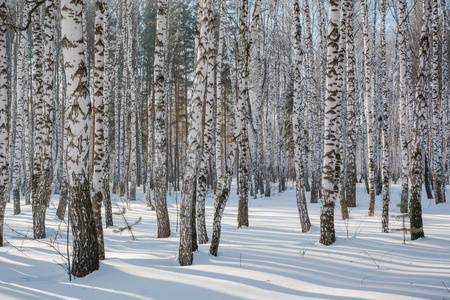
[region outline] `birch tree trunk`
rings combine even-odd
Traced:
[[[9,179],[9,158],[7,155],[9,146],[8,143],[8,98],[7,94],[8,88],[8,75],[7,52],[7,26],[0,26],[0,247],[3,247],[3,231],[5,211],[7,200],[6,194],[8,193],[7,187]],[[7,9],[5,0],[0,0],[0,20],[4,23],[6,22],[7,14]]]
[[[95,36],[94,53],[95,57],[94,74],[94,104],[93,113],[95,114],[94,133],[94,159],[93,182],[92,203],[95,220],[100,260],[105,259],[105,255],[103,235],[102,219],[101,212],[101,206],[103,202],[103,181],[106,175],[105,171],[105,163],[107,159],[106,138],[104,129],[105,124],[108,120],[105,111],[105,102],[108,100],[104,98],[104,87],[105,83],[104,79],[105,73],[105,28],[106,17],[105,13],[107,8],[105,0],[96,0],[95,5]]]
[[[43,78],[43,46],[40,11],[39,10],[33,14],[32,21],[32,28],[33,50],[32,54],[33,62],[33,73],[32,84],[35,122],[34,126],[35,138],[34,150],[32,183],[31,187],[33,198],[32,206],[33,214],[33,234],[35,239],[41,239],[46,237],[45,230],[45,213],[47,205],[44,192],[45,181],[40,181],[44,178],[43,174],[44,162],[43,144],[45,139],[48,139],[51,144],[51,136],[45,136],[44,127],[45,118],[44,111]],[[28,178],[28,169],[29,165],[29,161],[26,168],[26,175]],[[28,160],[29,156],[26,149],[25,160]],[[28,189],[26,186],[26,193],[25,197],[29,197]],[[39,184],[43,184],[42,188],[38,189]],[[24,118],[29,118],[27,113]],[[24,147],[28,146],[26,141]]]
[[[295,36],[294,44],[295,52],[294,88],[294,101],[292,121],[293,127],[294,141],[296,184],[296,194],[297,204],[302,232],[308,232],[311,226],[308,213],[305,192],[305,187],[303,163],[302,150],[302,144],[303,144],[301,131],[304,131],[300,115],[303,114],[301,100],[301,85],[302,77],[301,79],[302,60],[303,52],[301,48],[301,33],[300,10],[299,0],[295,0],[294,5],[294,14]]]
[[[151,190],[153,177],[154,147],[154,97],[151,97],[151,99],[148,99],[148,129],[147,127],[148,133],[147,156],[147,162],[146,185],[146,200],[147,206],[151,208],[151,210],[155,210],[154,206],[151,199]],[[154,90],[153,88],[151,95],[154,95]]]
[[[115,69],[114,73],[116,86],[115,88],[114,115],[114,163],[113,186],[113,193],[120,194],[120,189],[119,184],[121,159],[120,150],[121,134],[120,111],[119,107],[121,95],[121,81],[119,81],[120,54],[120,45],[123,44],[122,39],[122,30],[120,24],[120,20],[117,20],[116,33],[117,38],[118,42],[115,47]]]
[[[331,0],[330,2],[327,38],[327,69],[325,103],[325,118],[324,149],[322,181],[322,190],[320,228],[321,230],[319,242],[325,245],[330,245],[335,242],[334,215],[334,210],[336,201],[337,193],[335,189],[335,161],[337,157],[339,149],[336,133],[339,115],[336,111],[339,99],[337,99],[338,87],[337,81],[339,76],[338,71],[339,32],[340,16],[340,0]]]
[[[194,78],[192,99],[189,119],[190,123],[188,135],[188,149],[182,188],[181,211],[180,247],[179,248],[179,262],[181,266],[191,265],[193,261],[193,232],[196,228],[192,226],[193,210],[193,205],[196,195],[196,181],[198,170],[199,155],[201,136],[201,124],[203,108],[203,101],[206,91],[206,79],[204,76],[208,70],[206,42],[207,28],[212,24],[206,24],[208,19],[203,16],[200,23]],[[202,0],[202,10],[208,9],[212,8],[212,0]]]
[[[235,160],[236,149],[237,145],[236,142],[237,130],[232,118],[228,125],[232,130],[233,134],[230,146],[223,149],[219,145],[224,145],[226,141],[226,136],[222,132],[222,128],[226,124],[223,124],[226,118],[226,102],[223,95],[224,87],[221,77],[223,69],[223,46],[224,40],[227,41],[227,46],[228,56],[230,53],[228,37],[225,30],[227,24],[226,19],[227,17],[226,0],[220,0],[220,18],[219,39],[217,81],[217,94],[218,98],[217,103],[216,134],[216,161],[218,178],[215,196],[213,224],[213,232],[211,240],[210,251],[212,255],[217,256],[221,232],[221,221],[229,196]],[[231,85],[231,93],[233,100],[236,94],[235,85]],[[223,172],[220,161],[223,154],[226,154]],[[233,70],[231,62],[229,68]],[[230,76],[234,78],[232,70]],[[235,113],[238,108],[234,106]]]
[[[237,119],[236,126],[239,133],[238,137],[239,157],[239,193],[238,218],[238,228],[244,226],[249,227],[248,216],[248,166],[249,142],[247,126],[248,122],[248,112],[247,108],[248,104],[248,90],[249,68],[248,68],[250,44],[248,38],[248,0],[241,0],[239,4],[239,54],[238,65],[240,69],[238,74],[239,86],[237,109]]]
[[[382,189],[383,193],[382,210],[382,232],[389,233],[389,204],[390,200],[389,185],[389,153],[390,149],[389,144],[389,105],[387,81],[386,68],[386,27],[385,23],[386,15],[386,0],[381,0],[381,35],[380,39],[381,47],[381,54],[380,56],[381,60],[380,71],[382,94],[383,122],[382,120],[382,144],[383,148],[382,167]]]
[[[156,210],[158,229],[158,238],[165,238],[170,236],[170,226],[166,200],[167,194],[166,190],[167,182],[166,174],[167,142],[166,109],[164,84],[166,80],[164,70],[164,61],[166,45],[168,43],[167,36],[167,14],[168,4],[167,0],[158,0],[157,26],[155,46],[154,78],[155,82],[155,136],[155,179],[154,198]]]
[[[432,0],[432,51],[431,86],[431,99],[433,115],[432,117],[433,127],[433,141],[432,145],[433,153],[433,164],[434,186],[435,203],[437,204],[445,202],[443,190],[445,190],[445,181],[443,184],[442,159],[443,158],[442,151],[442,143],[443,135],[441,113],[440,109],[444,105],[440,106],[439,91],[439,51],[438,46],[439,32],[438,28],[439,24],[438,7],[438,0]],[[448,86],[449,82],[444,83],[442,84]],[[443,43],[447,43],[447,41],[443,41]]]
[[[422,0],[423,6],[423,22],[420,42],[419,59],[419,71],[416,86],[416,94],[414,110],[413,152],[412,155],[412,165],[411,169],[412,179],[412,184],[410,201],[409,205],[410,213],[410,226],[411,240],[415,240],[424,236],[421,201],[423,177],[423,160],[424,156],[423,141],[423,135],[426,125],[426,107],[427,97],[426,93],[427,61],[430,43],[429,35],[430,29],[430,13],[431,9],[430,0]]]
[[[33,83],[34,87],[33,96],[35,100],[34,113],[35,111],[35,135],[33,167],[32,190],[33,229],[34,239],[41,239],[46,237],[45,228],[45,219],[46,209],[50,200],[50,194],[52,154],[52,134],[53,88],[53,81],[54,47],[53,43],[54,21],[54,1],[48,0],[46,4],[45,19],[45,53],[43,49],[40,12],[34,13],[33,28],[33,40],[34,44],[33,55]]]
[[[68,142],[67,139],[67,133],[65,129],[65,122],[68,112],[66,109],[67,105],[67,85],[64,68],[61,68],[62,84],[62,97],[60,105],[61,118],[57,121],[60,122],[61,134],[60,140],[61,144],[60,146],[60,150],[62,154],[62,158],[60,162],[61,174],[61,189],[58,206],[56,214],[60,220],[64,220],[67,206],[68,198],[68,193],[67,162],[67,155],[66,146]],[[60,62],[61,65],[64,65],[63,55],[61,55]],[[59,52],[62,53],[62,48]]]
[[[444,111],[442,123],[443,129],[446,133],[444,143],[446,150],[446,161],[447,167],[446,174],[444,178],[450,179],[450,100],[449,85],[444,83],[450,82],[449,66],[448,53],[448,43],[445,41],[448,41],[448,24],[446,4],[445,0],[440,0],[442,14],[441,15],[442,22],[441,29],[441,34],[442,46],[441,53],[442,57],[441,78],[442,82],[441,97],[441,103],[443,103]],[[445,196],[445,180],[443,181],[444,191],[444,201],[446,201]]]
[[[406,213],[408,210],[408,191],[409,187],[408,180],[409,169],[408,160],[408,149],[407,128],[408,124],[407,119],[407,104],[410,100],[408,97],[408,90],[407,65],[407,61],[406,32],[407,24],[406,15],[408,10],[406,0],[399,0],[399,32],[398,34],[400,69],[400,139],[402,155],[402,183],[401,204],[400,208],[402,213]]]
[[[320,122],[319,118],[317,116],[317,111],[316,107],[317,103],[316,94],[316,86],[314,76],[314,59],[313,44],[311,26],[311,20],[309,6],[309,0],[305,0],[303,3],[303,12],[305,20],[305,36],[307,60],[307,72],[308,90],[306,94],[307,101],[309,104],[309,113],[311,117],[312,128],[311,143],[310,147],[313,148],[311,160],[312,183],[311,188],[311,203],[318,203],[320,180],[319,175],[320,175],[318,159],[318,148],[316,147],[318,143]]]
[[[21,210],[20,205],[20,188],[21,168],[21,164],[23,160],[22,151],[23,143],[24,139],[25,125],[24,107],[28,101],[28,95],[27,91],[28,85],[28,35],[26,31],[23,31],[20,37],[17,58],[17,72],[18,76],[17,85],[17,101],[16,126],[16,130],[14,154],[13,177],[13,190],[14,214],[20,214]],[[31,4],[27,2],[21,16],[23,24],[25,22],[25,17],[30,9]]]
[[[8,122],[7,127],[9,130],[8,137],[8,141],[7,158],[9,159],[8,163],[9,165],[7,169],[8,175],[8,179],[5,188],[4,194],[6,203],[9,203],[13,178],[12,168],[14,165],[14,140],[16,128],[15,124],[17,109],[17,101],[18,93],[17,89],[19,77],[18,74],[18,54],[19,42],[20,40],[19,35],[14,35],[13,42],[13,76],[13,80],[11,83],[12,97],[8,103],[9,109],[7,109],[7,118]],[[20,3],[16,3],[16,11],[19,11],[18,7]]]
[[[347,12],[346,7],[341,4],[342,8],[342,15],[339,27],[339,46],[337,70],[338,74],[336,84],[337,90],[335,111],[337,115],[336,124],[336,145],[335,176],[335,190],[336,196],[339,200],[341,215],[342,220],[348,219],[349,215],[347,205],[345,198],[345,191],[343,187],[344,183],[344,151],[343,134],[344,132],[343,127],[345,123],[343,117],[344,87],[344,65],[346,45],[346,32]]]
[[[92,208],[88,177],[89,151],[89,116],[91,108],[87,86],[87,73],[84,52],[84,41],[82,25],[82,12],[83,2],[76,0],[62,0],[61,9],[61,17],[62,47],[64,56],[68,99],[66,129],[68,142],[67,147],[67,171],[69,190],[69,217],[72,228],[73,239],[72,274],[77,277],[84,277],[99,268],[99,262],[98,245],[94,218]]]
[[[224,126],[223,121],[226,116],[224,95],[223,94],[224,88],[222,80],[222,73],[224,68],[223,63],[223,51],[225,35],[226,1],[224,0],[219,0],[219,15],[220,19],[219,24],[219,41],[217,57],[217,75],[216,79],[217,85],[216,116],[216,132],[215,130],[216,138],[216,160],[217,182],[216,193],[214,206],[213,235],[210,248],[210,253],[216,256],[219,242],[220,242],[221,220],[224,208],[228,199],[228,193],[225,198],[222,198],[222,192],[225,187],[225,178],[222,167],[224,136],[222,130]],[[218,208],[223,205],[223,209]]]
[[[105,158],[103,161],[103,173],[104,175],[102,179],[102,197],[105,210],[105,224],[106,228],[113,226],[113,219],[111,203],[110,182],[110,153],[109,155],[110,143],[109,135],[110,125],[109,121],[110,115],[110,106],[109,102],[110,97],[111,81],[112,77],[111,70],[113,66],[112,60],[109,54],[110,46],[109,47],[108,31],[109,17],[107,4],[104,1],[105,7],[105,11],[103,32],[104,50],[104,76],[103,95],[104,111],[103,134],[105,141],[104,145],[105,153]]]
[[[136,134],[137,128],[137,113],[136,80],[135,72],[132,61],[133,45],[132,23],[132,19],[133,1],[128,0],[127,4],[126,11],[128,38],[126,62],[127,71],[129,80],[129,90],[131,106],[130,131],[130,156],[129,165],[130,183],[128,195],[129,200],[136,200],[136,192],[137,170],[137,138]]]
[[[128,149],[128,139],[129,135],[127,134],[128,122],[128,115],[129,107],[127,99],[128,84],[127,67],[125,61],[127,54],[128,49],[127,44],[127,32],[128,20],[126,16],[126,0],[121,0],[122,12],[121,34],[122,52],[121,60],[123,61],[122,68],[121,93],[121,112],[120,123],[121,121],[120,130],[120,140],[121,144],[120,151],[120,176],[119,180],[120,196],[124,196],[128,197],[128,188],[128,174],[127,170],[128,162],[128,157],[127,153]]]
[[[343,4],[348,13],[347,17],[348,19],[346,24],[347,34],[346,46],[347,62],[346,74],[347,84],[347,137],[348,141],[347,152],[347,170],[346,193],[346,202],[349,207],[356,207],[356,184],[357,180],[356,159],[357,137],[356,125],[357,121],[356,113],[357,109],[355,86],[355,75],[354,71],[355,65],[355,59],[353,23],[354,21],[353,12],[354,0],[346,0]]]
[[[361,0],[361,8],[363,27],[363,35],[365,71],[365,107],[367,122],[367,129],[368,165],[369,196],[369,207],[368,216],[374,216],[375,198],[375,179],[374,177],[375,173],[374,150],[373,121],[373,108],[372,97],[371,74],[370,42],[368,29],[367,2],[366,0]]]
[[[212,149],[214,130],[213,122],[214,88],[215,83],[214,70],[215,66],[214,39],[214,12],[212,2],[208,2],[208,6],[203,7],[203,21],[205,24],[205,48],[207,59],[207,72],[203,73],[206,75],[206,80],[205,84],[206,88],[205,107],[204,106],[205,117],[203,141],[203,145],[200,157],[200,161],[198,180],[196,212],[197,220],[197,232],[199,244],[206,244],[208,240],[205,217],[205,200],[207,185],[208,164],[211,157],[213,157]]]

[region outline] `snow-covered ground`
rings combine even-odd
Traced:
[[[178,193],[168,197],[172,235],[166,239],[156,239],[156,213],[145,206],[144,194],[139,190],[137,201],[130,202],[125,217],[130,224],[142,218],[140,223],[133,226],[133,233],[137,240],[133,242],[127,230],[120,234],[113,232],[125,224],[121,215],[114,215],[115,226],[105,230],[106,260],[102,261],[99,270],[88,276],[70,281],[62,266],[63,260],[56,250],[48,245],[19,235],[32,236],[31,206],[22,206],[22,214],[13,217],[12,203],[8,203],[5,224],[5,246],[0,249],[0,299],[230,299],[296,299],[303,298],[326,299],[450,299],[450,204],[435,205],[434,200],[422,199],[425,239],[411,242],[407,233],[405,245],[402,232],[381,233],[381,196],[377,196],[375,217],[367,217],[368,196],[362,187],[358,187],[356,208],[351,209],[349,221],[341,221],[339,207],[336,208],[336,243],[330,247],[318,244],[320,204],[308,204],[312,227],[310,232],[301,234],[295,198],[295,189],[288,189],[285,193],[277,194],[274,188],[272,198],[249,199],[249,228],[238,229],[236,220],[238,199],[234,189],[224,214],[221,242],[217,258],[208,254],[209,245],[200,245],[194,256],[194,266],[180,267],[177,260],[179,235],[176,229]],[[54,195],[47,216],[47,242],[51,241],[62,254],[66,254],[65,241],[67,226],[54,216],[58,196]],[[399,215],[400,186],[391,187],[391,215]],[[213,211],[213,198],[211,193],[207,199],[207,222],[210,237]],[[126,203],[114,195],[114,210],[118,212]],[[390,229],[402,228],[402,220],[390,218]]]

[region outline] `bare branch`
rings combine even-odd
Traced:
[[[46,2],[46,0],[41,0],[39,1],[30,1],[30,3],[35,3],[34,7],[29,11],[27,17],[27,21],[26,25],[22,27],[7,23],[1,24],[1,26],[9,26],[12,30],[16,32],[21,31],[26,31],[29,27],[31,23],[32,19],[32,15],[40,6]]]

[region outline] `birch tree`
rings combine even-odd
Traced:
[[[121,106],[120,110],[121,114],[120,119],[120,140],[121,144],[120,151],[120,169],[119,173],[120,175],[119,180],[120,196],[124,196],[128,197],[128,174],[127,170],[128,162],[128,142],[129,138],[128,131],[128,125],[129,106],[127,94],[129,81],[128,80],[128,71],[126,63],[127,51],[131,51],[127,46],[127,35],[128,19],[126,16],[126,7],[127,0],[122,0],[121,3],[122,18],[121,27],[122,61],[122,71],[120,87]]]
[[[21,31],[17,57],[17,72],[18,76],[17,85],[17,90],[18,94],[16,98],[17,103],[16,104],[17,108],[16,117],[16,130],[14,154],[13,177],[13,190],[14,214],[20,214],[21,210],[20,205],[20,185],[22,154],[22,149],[23,145],[25,128],[24,123],[24,107],[28,100],[28,95],[27,91],[28,87],[28,50],[27,52],[28,36],[27,31]],[[21,16],[23,25],[26,23],[25,19],[27,14],[30,9],[31,4],[27,2]]]
[[[46,137],[51,144],[51,136],[45,136],[44,128],[45,116],[44,108],[43,75],[43,48],[41,16],[39,11],[33,14],[32,28],[33,50],[32,54],[33,64],[33,70],[32,85],[35,121],[34,128],[35,136],[34,151],[32,183],[31,187],[33,199],[32,205],[33,215],[33,230],[34,238],[40,239],[46,237],[45,230],[45,213],[47,205],[43,189],[38,190],[38,186],[42,183],[45,187],[45,178],[43,175],[44,161],[45,157],[44,153],[43,144]],[[26,149],[25,154],[25,161],[29,161],[29,156]],[[26,172],[28,177],[28,171],[29,163],[27,163]],[[28,197],[28,192],[26,186],[26,197]],[[27,129],[25,129],[26,134],[27,136]],[[24,143],[26,148],[27,142]],[[24,118],[28,118],[27,114]]]
[[[179,262],[181,266],[191,265],[193,261],[193,231],[196,229],[192,227],[193,210],[193,204],[195,200],[196,181],[198,169],[198,160],[199,162],[198,152],[200,148],[201,132],[201,125],[203,106],[203,101],[206,92],[205,77],[208,66],[207,59],[206,42],[207,28],[213,24],[207,24],[209,19],[203,15],[200,24],[194,75],[193,92],[189,119],[190,121],[188,136],[188,149],[182,188],[181,209],[181,219],[179,257]],[[212,0],[202,0],[201,10],[212,8]]]
[[[432,0],[432,54],[431,59],[432,63],[431,70],[431,99],[433,116],[432,114],[433,129],[432,131],[433,141],[432,145],[433,157],[434,193],[436,205],[437,204],[445,202],[444,198],[445,182],[443,184],[442,143],[443,135],[441,113],[440,107],[439,90],[439,51],[438,46],[439,32],[438,28],[439,24],[438,7],[438,0]],[[449,83],[442,82],[444,85]],[[445,44],[447,41],[443,41]]]
[[[226,20],[227,16],[226,0],[220,0],[219,4],[220,16],[219,38],[217,70],[217,92],[216,139],[216,162],[218,179],[216,189],[214,206],[213,229],[210,248],[210,253],[217,257],[221,231],[221,222],[226,205],[228,200],[231,187],[231,181],[235,162],[236,144],[236,139],[237,133],[233,119],[229,125],[232,129],[233,134],[231,144],[227,147],[222,147],[226,141],[226,134],[222,130],[226,116],[226,106],[224,92],[224,84],[222,80],[222,73],[224,69],[223,47],[228,37],[225,30],[227,24]],[[231,94],[234,98],[236,94],[235,85],[231,84]],[[224,168],[222,171],[222,163],[221,161],[224,154],[225,160]],[[231,53],[229,46],[227,42],[227,52]],[[232,63],[230,63],[230,69],[232,70]],[[231,71],[231,75],[235,72]]]
[[[369,207],[368,216],[374,216],[375,198],[375,177],[374,145],[373,126],[373,108],[372,97],[371,74],[370,40],[368,31],[367,0],[361,0],[361,7],[363,35],[364,54],[365,76],[365,111],[367,122],[366,131],[367,129],[368,165],[369,196]]]
[[[155,179],[154,198],[156,210],[158,229],[158,238],[170,237],[170,226],[166,198],[166,187],[167,183],[166,174],[167,142],[166,110],[164,85],[166,80],[164,70],[164,62],[165,52],[167,41],[167,14],[168,4],[167,0],[158,0],[157,26],[155,46],[154,78],[155,100],[155,164]]]
[[[129,85],[129,90],[131,106],[130,129],[130,159],[129,163],[130,185],[128,195],[129,200],[136,200],[136,191],[137,169],[137,138],[136,134],[137,128],[137,108],[136,85],[135,71],[133,67],[132,57],[133,53],[133,44],[132,23],[132,19],[133,1],[128,0],[126,8],[127,27],[127,31],[128,41],[125,62],[127,70],[128,78],[130,80]]]
[[[105,111],[105,105],[106,99],[104,99],[105,71],[105,38],[106,6],[106,2],[102,0],[96,0],[95,5],[95,35],[94,54],[95,58],[94,75],[94,106],[93,110],[94,116],[94,165],[92,203],[95,220],[100,260],[105,258],[101,210],[101,206],[103,202],[103,182],[106,175],[105,165],[107,158],[105,128],[105,124],[108,120]]]
[[[207,59],[207,71],[204,73],[205,77],[206,95],[205,99],[204,116],[205,120],[204,125],[203,145],[200,157],[200,164],[198,172],[197,205],[196,203],[197,231],[199,244],[204,244],[208,242],[208,238],[206,229],[205,212],[205,201],[207,182],[208,163],[211,157],[213,157],[212,149],[213,137],[213,115],[214,93],[215,78],[214,73],[215,56],[214,51],[214,13],[211,1],[209,6],[203,7],[202,14],[203,22],[206,24],[204,45]]]
[[[61,7],[61,23],[62,45],[67,85],[67,95],[68,95],[66,128],[67,136],[67,173],[69,189],[69,218],[72,229],[73,239],[72,274],[77,277],[84,277],[99,268],[98,251],[98,246],[95,223],[92,208],[88,170],[89,156],[89,134],[90,126],[88,122],[91,108],[87,86],[87,74],[84,51],[84,40],[82,24],[83,16],[82,9],[84,2],[76,0],[62,0]]]
[[[318,158],[320,156],[318,152],[319,148],[317,148],[319,136],[320,118],[314,117],[317,116],[317,110],[315,105],[317,105],[316,92],[316,85],[314,77],[314,53],[311,26],[311,20],[309,6],[309,0],[305,0],[303,3],[303,12],[305,20],[305,38],[307,62],[307,83],[308,81],[307,101],[309,105],[309,114],[311,118],[312,131],[311,140],[313,151],[311,151],[312,154],[311,161],[312,185],[311,190],[311,203],[317,203],[318,201],[320,184],[320,175]]]
[[[52,157],[52,134],[53,90],[54,40],[54,2],[51,0],[47,0],[45,10],[45,21],[44,44],[42,43],[41,20],[38,13],[34,14],[33,35],[34,44],[33,57],[34,65],[33,76],[34,89],[33,96],[35,99],[35,133],[33,177],[32,190],[33,200],[32,204],[33,216],[33,228],[34,238],[39,239],[46,237],[45,226],[45,219],[46,209],[49,204],[51,192],[50,187],[52,179],[51,173]]]
[[[441,77],[442,84],[441,95],[441,102],[444,108],[443,113],[444,118],[443,118],[442,122],[444,129],[446,140],[444,140],[444,144],[446,147],[446,154],[447,172],[445,176],[448,180],[450,177],[450,100],[449,85],[444,83],[450,82],[449,64],[448,55],[448,24],[446,4],[445,0],[440,0],[441,8],[441,22],[442,20],[441,29],[441,35],[442,45],[441,54],[442,58]],[[445,179],[443,185],[445,190]],[[444,201],[446,200],[444,197]]]
[[[300,115],[303,113],[301,99],[301,85],[302,77],[301,79],[302,60],[303,52],[301,48],[301,36],[300,7],[299,0],[294,1],[294,11],[295,39],[294,41],[295,55],[294,86],[294,103],[292,120],[294,139],[295,162],[296,182],[296,192],[297,204],[302,232],[308,232],[311,226],[308,213],[305,192],[305,186],[302,152],[302,144],[303,144],[301,131],[303,131],[303,126]]]
[[[413,150],[412,154],[411,173],[412,178],[411,182],[412,186],[409,206],[410,212],[410,226],[411,240],[415,240],[424,236],[421,201],[423,177],[423,160],[424,156],[423,141],[423,136],[426,123],[426,107],[427,97],[426,92],[427,66],[427,60],[429,53],[430,41],[429,37],[430,27],[430,17],[431,5],[430,0],[422,0],[423,8],[423,22],[420,42],[419,59],[419,71],[416,86],[416,90],[414,110]]]
[[[356,158],[357,136],[356,127],[357,119],[356,115],[357,111],[357,107],[355,87],[355,74],[354,70],[355,66],[355,59],[353,23],[354,21],[353,12],[354,0],[346,1],[342,4],[347,11],[347,17],[348,19],[346,25],[347,34],[346,47],[347,63],[346,70],[347,88],[346,86],[347,94],[347,154],[347,170],[346,193],[346,199],[348,207],[356,207]]]
[[[114,137],[114,163],[113,186],[113,193],[120,193],[120,187],[119,187],[121,164],[120,142],[122,138],[121,132],[120,111],[119,107],[121,96],[121,82],[119,80],[120,55],[122,40],[122,28],[120,25],[121,18],[118,17],[116,28],[116,36],[117,42],[115,46],[115,64],[114,77],[116,85],[115,91],[114,112],[114,130],[115,128]]]
[[[6,193],[9,197],[7,187],[9,179],[9,157],[7,156],[8,150],[8,95],[8,73],[7,50],[7,26],[0,26],[0,247],[3,247],[3,231],[5,211],[7,200]],[[5,0],[0,0],[0,20],[5,23],[7,16],[7,9]]]
[[[408,178],[409,171],[408,160],[408,149],[407,128],[408,124],[407,115],[407,103],[411,100],[406,97],[408,97],[407,61],[406,32],[407,24],[406,22],[407,6],[406,0],[399,0],[399,15],[398,36],[399,52],[400,96],[400,137],[402,161],[402,183],[401,204],[400,208],[402,213],[406,213],[408,209],[408,191],[409,187]]]
[[[335,242],[334,217],[334,210],[336,201],[337,193],[335,189],[335,162],[339,149],[339,145],[336,140],[336,128],[339,116],[336,111],[339,99],[337,99],[338,88],[337,84],[338,76],[339,27],[340,23],[340,0],[330,0],[329,15],[327,38],[327,62],[325,104],[325,120],[324,149],[322,181],[322,194],[321,205],[320,228],[321,230],[319,242],[325,245],[330,245]]]
[[[107,4],[105,4],[105,12],[103,33],[104,47],[104,76],[103,96],[104,110],[103,133],[105,140],[104,146],[105,152],[105,158],[103,161],[103,169],[104,175],[102,179],[103,182],[102,187],[102,198],[105,209],[105,224],[106,228],[113,226],[113,219],[110,188],[110,156],[108,150],[110,146],[109,132],[110,128],[109,122],[110,112],[110,105],[108,101],[111,95],[110,91],[111,87],[111,80],[113,76],[111,71],[113,68],[112,60],[109,54],[110,47],[108,29],[109,17]]]
[[[347,7],[340,4],[342,7],[342,14],[339,26],[339,41],[338,45],[339,49],[337,70],[338,74],[336,84],[337,91],[335,111],[337,115],[336,124],[336,138],[337,136],[336,145],[335,176],[334,180],[336,197],[338,197],[341,211],[341,218],[345,221],[349,216],[347,205],[345,198],[344,185],[344,148],[343,135],[344,131],[342,127],[346,124],[343,119],[344,95],[344,65],[346,45],[346,37]]]
[[[239,42],[239,48],[238,65],[240,69],[238,78],[239,86],[237,109],[237,118],[236,125],[238,133],[239,161],[239,194],[238,217],[238,228],[244,226],[249,227],[248,216],[248,164],[249,146],[248,129],[247,131],[248,113],[247,108],[248,102],[249,56],[250,45],[248,39],[248,0],[241,0],[239,3]]]
[[[382,205],[382,232],[389,233],[389,204],[390,200],[389,187],[389,153],[390,149],[389,144],[389,133],[388,129],[389,123],[388,119],[389,117],[389,106],[388,93],[386,69],[386,0],[381,0],[381,35],[380,39],[381,47],[381,51],[380,55],[381,61],[380,70],[381,74],[382,102],[383,113],[382,128],[382,144],[383,148],[382,167],[383,198]]]

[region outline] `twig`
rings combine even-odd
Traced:
[[[39,243],[49,246],[58,253],[63,260],[67,260],[67,261],[69,265],[70,266],[69,251],[67,253],[67,259],[56,246],[51,243],[38,239],[33,239],[29,237],[28,236],[27,234],[23,234],[20,232],[13,229],[6,223],[3,224],[7,226],[7,227],[20,236],[23,237],[22,245],[25,239],[33,240]],[[21,249],[20,249],[9,243],[9,244],[20,252],[21,252],[26,256]],[[69,273],[69,279],[70,277],[70,272]],[[70,270],[70,267],[68,269]]]
[[[46,0],[43,0],[36,2],[35,6],[28,12],[27,20],[27,24],[24,26],[23,27],[17,26],[7,23],[1,24],[4,25],[9,26],[10,28],[16,32],[19,31],[26,31],[29,27],[31,23],[32,19],[32,15],[40,6],[46,2]]]
[[[380,266],[382,258],[388,254],[394,251],[394,250],[389,251],[383,254],[378,260],[378,263],[367,251],[363,250],[365,251],[361,251],[366,254],[372,259],[374,263],[377,267],[379,270],[380,268]]]
[[[115,215],[121,215],[126,225],[127,226],[119,228],[115,230],[114,229],[114,233],[120,233],[126,230],[128,230],[130,233],[133,241],[135,241],[137,240],[134,235],[132,231],[132,227],[140,223],[142,219],[142,217],[138,217],[140,218],[132,224],[130,225],[128,221],[125,217],[126,209],[125,207],[122,207],[122,211],[120,212],[112,213]]]
[[[20,252],[21,253],[25,256],[28,257],[23,251],[15,246],[5,238],[4,240],[13,248]],[[7,253],[9,251],[8,249]]]
[[[450,290],[449,289],[441,279],[441,281],[442,283],[448,292],[450,293]]]

